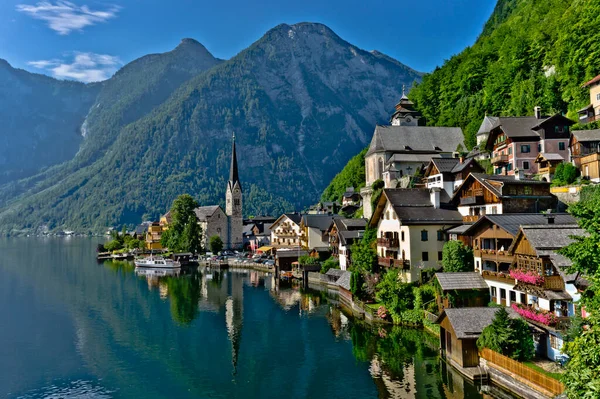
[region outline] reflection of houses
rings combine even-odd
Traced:
[[[363,199],[363,213],[366,218],[370,218],[373,212],[371,208],[372,184],[377,180],[383,180],[386,188],[395,188],[400,181],[401,187],[406,187],[410,178],[420,171],[429,163],[432,158],[453,157],[460,148],[464,148],[464,137],[460,128],[419,126],[418,119],[419,115],[413,108],[413,103],[403,95],[392,118],[390,126],[376,126],[374,134],[365,157],[365,166],[366,186],[360,191]]]
[[[301,230],[300,225],[302,217],[299,213],[287,213],[280,216],[269,228],[271,232],[271,245],[279,248],[284,247],[282,248],[300,247],[300,242]]]
[[[440,346],[447,360],[453,365],[463,368],[479,366],[479,352],[476,343],[484,328],[491,324],[498,309],[493,307],[473,307],[469,308],[453,308],[445,309],[435,322],[440,325]]]
[[[478,307],[485,307],[489,302],[489,287],[479,273],[473,272],[454,272],[452,273],[436,273],[436,277],[438,284],[438,290],[437,299],[439,313],[444,309],[453,308]]]
[[[301,238],[301,246],[306,249],[310,250],[317,248],[329,247],[329,240],[327,233],[332,221],[336,217],[329,215],[320,214],[312,215],[308,214],[302,216],[300,224]]]
[[[571,154],[574,165],[580,170],[581,176],[595,182],[600,182],[600,129],[588,130],[573,131],[570,144]]]
[[[452,203],[456,206],[466,222],[473,222],[483,215],[511,213],[538,212],[549,209],[554,209],[556,205],[556,197],[550,194],[550,183],[529,179],[522,179],[518,176],[487,175],[478,173],[471,173],[457,190],[452,198]]]
[[[446,239],[445,230],[463,223],[459,212],[448,204],[448,195],[439,188],[429,189],[384,189],[373,215],[369,223],[371,228],[377,228],[377,251],[379,258],[379,265],[383,267],[395,267],[401,269],[404,276],[408,282],[420,281],[422,269],[439,269],[441,265],[443,245]]]
[[[350,266],[351,252],[351,246],[356,242],[362,238],[368,221],[364,219],[334,218],[327,232],[327,235],[329,239],[329,246],[332,252],[332,256],[338,258],[341,270],[345,270]]]
[[[568,145],[570,137],[569,128],[574,122],[558,113],[552,116],[542,116],[540,107],[535,107],[534,116],[524,117],[499,117],[496,126],[491,129],[487,141],[486,148],[492,152],[492,161],[496,174],[513,175],[517,169],[521,171],[526,175],[533,175],[539,173],[535,161],[539,153],[550,154],[556,154],[566,161],[569,157]]]
[[[427,167],[424,174],[424,181],[427,188],[439,187],[445,190],[447,194],[451,197],[456,189],[460,186],[470,173],[480,173],[484,172],[483,168],[473,159],[465,159],[462,157],[458,158],[432,158]]]

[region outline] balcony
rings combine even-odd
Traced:
[[[511,277],[508,273],[497,272],[485,270],[482,273],[482,277],[486,280],[490,280],[514,285],[515,283],[515,279]]]
[[[483,205],[484,203],[484,199],[483,194],[477,195],[468,195],[468,192],[467,195],[460,198],[460,205]]]
[[[384,238],[377,238],[377,245],[381,247],[388,248],[398,248],[399,246],[399,241],[398,239]]]
[[[559,275],[555,275],[551,276],[546,276],[544,279],[544,288],[548,290],[561,291],[565,290],[565,284],[563,278]]]
[[[275,232],[275,235],[278,237],[290,237],[297,238],[298,236],[299,235],[295,232],[291,231],[283,231],[279,232]]]
[[[507,250],[503,251],[491,249],[483,249],[479,250],[474,250],[474,257],[479,257],[483,260],[488,260],[497,262],[508,263],[512,263],[514,259],[514,255],[510,255]]]
[[[493,165],[500,165],[507,164],[508,162],[508,155],[502,154],[501,154],[493,157],[492,157],[491,161]]]
[[[406,270],[410,269],[410,261],[405,259],[395,259],[382,257],[378,257],[378,264],[381,266],[388,268],[394,267],[399,269]]]
[[[463,218],[462,218],[464,223],[474,223],[478,221],[481,217],[481,215],[466,215],[468,216],[463,216]]]

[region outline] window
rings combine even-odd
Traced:
[[[397,217],[395,213],[395,212],[392,212],[392,217],[395,221]]]
[[[528,170],[529,168],[529,161],[523,161],[523,169]]]
[[[480,261],[476,261],[476,270],[479,270],[480,268]]]
[[[506,299],[506,290],[502,288],[500,290],[500,296],[501,300],[504,299]]]
[[[526,296],[526,294],[525,293],[521,293],[520,296],[520,303],[525,304],[527,303]]]
[[[443,257],[443,253],[442,251],[438,251],[438,261],[442,261]]]
[[[521,145],[521,153],[529,153],[530,151],[530,145]]]
[[[385,218],[387,220],[389,220],[389,211],[386,211]]]
[[[562,345],[562,340],[558,337],[554,335],[550,334],[549,336],[550,340],[550,346],[554,349],[560,349]]]
[[[403,241],[404,243],[405,239],[405,232],[403,231],[401,231],[401,241]]]
[[[558,148],[560,149],[558,150],[565,150],[565,142],[560,142],[557,144],[559,144]]]
[[[510,300],[511,303],[516,302],[516,292],[511,290],[509,294]]]
[[[563,130],[561,128],[559,131],[559,126],[555,126],[555,133],[559,133],[558,132]]]
[[[491,210],[491,214],[493,215],[497,214],[497,206],[492,206]]]
[[[437,233],[437,241],[444,241],[444,232],[442,230],[438,230]]]
[[[600,93],[599,93],[597,94],[596,95],[596,100],[600,101]]]
[[[540,152],[542,152],[542,148],[541,143],[538,143],[537,147],[537,151]]]
[[[496,302],[497,294],[497,290],[495,286],[492,286],[491,289],[491,296],[494,302],[495,300]]]
[[[430,260],[428,258],[428,252],[422,252],[422,261],[426,261]]]
[[[512,147],[509,147],[508,150],[508,155],[511,155],[512,153]]]
[[[240,199],[234,199],[234,204],[235,206],[239,206],[240,204]]]
[[[422,230],[421,233],[421,241],[428,241],[428,231],[426,230]]]
[[[512,170],[513,166],[512,167],[512,163],[508,163],[507,167],[506,165],[506,170],[507,172]]]

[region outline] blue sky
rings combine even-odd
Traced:
[[[280,23],[317,22],[326,24],[345,40],[366,50],[379,50],[420,71],[429,72],[453,55],[474,42],[494,7],[496,0],[432,0],[410,1],[353,0],[253,1],[232,0],[226,1],[172,0],[57,0],[0,0],[0,56],[16,67],[61,78],[89,81],[105,79],[121,66],[145,54],[169,51],[184,37],[190,37],[202,42],[215,57],[228,59],[257,40],[267,31]]]

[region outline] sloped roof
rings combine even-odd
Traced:
[[[436,153],[429,154],[417,153],[410,153],[406,152],[399,154],[395,154],[390,157],[387,162],[388,165],[392,165],[395,162],[420,162],[425,163],[429,162],[433,158],[440,158],[441,156]]]
[[[539,137],[539,134],[535,131],[531,129],[540,123],[542,119],[539,119],[534,116],[526,116],[524,117],[500,117],[498,126],[501,126],[502,131],[510,138],[521,137]],[[547,117],[543,118],[546,119]]]
[[[484,328],[491,324],[494,318],[496,313],[500,308],[494,307],[471,307],[469,308],[452,308],[444,309],[437,321],[439,323],[444,316],[447,317],[455,332],[457,339],[477,339],[481,334]],[[506,309],[513,318],[519,317],[511,308]]]
[[[431,160],[440,173],[448,173],[452,172],[453,168],[455,168],[457,164],[461,164],[460,163],[458,158],[433,158]]]
[[[384,194],[386,198],[391,204],[399,220],[405,225],[414,224],[449,223],[456,224],[462,222],[462,217],[458,211],[449,207],[447,203],[450,199],[444,190],[440,191],[440,208],[434,208],[432,204],[429,190],[425,188],[417,189],[384,189]]]
[[[343,218],[339,219],[340,223],[348,230],[356,230],[365,229],[368,221],[364,218]]]
[[[339,217],[337,216],[317,214],[308,214],[302,216],[302,222],[305,227],[316,228],[322,232],[327,231],[333,219]]]
[[[461,235],[465,233],[472,225],[473,224],[462,224],[464,225],[457,226],[447,230],[447,233],[450,234],[456,234]]]
[[[600,141],[600,129],[596,129],[592,130],[576,130],[572,131],[572,135],[576,138],[578,142]]]
[[[476,272],[454,272],[452,273],[436,273],[435,275],[443,291],[455,290],[489,289],[489,288],[482,276]]]
[[[531,245],[538,253],[538,255],[549,255],[549,253],[543,253],[544,250],[556,250],[565,247],[574,241],[570,236],[583,236],[587,233],[576,224],[570,225],[550,225],[546,224],[544,225],[522,226],[523,233]]]
[[[417,126],[383,126],[377,125],[366,156],[376,152],[428,152],[433,153],[440,152],[451,152],[455,151],[460,144],[465,148],[464,141],[464,137],[461,129],[457,127],[439,127]],[[434,149],[438,146],[439,150]]]
[[[331,276],[340,277],[344,272],[343,270],[339,269],[329,269],[326,273],[326,275]]]
[[[544,159],[548,161],[564,161],[564,157],[559,154],[555,153],[539,153],[535,161],[537,164],[539,159],[540,160]]]
[[[483,171],[483,169],[476,160],[471,158],[472,159],[465,159],[461,164],[460,162],[456,164],[454,168],[452,169],[451,173],[457,173],[461,172],[468,167],[476,167],[480,170]]]
[[[279,258],[297,258],[308,255],[308,251],[302,250],[291,249],[289,250],[278,250],[276,253],[276,257]]]
[[[493,128],[497,127],[499,123],[499,119],[498,117],[490,116],[485,116],[481,124],[477,133],[477,136],[488,134]]]
[[[590,85],[600,81],[600,75],[599,75],[595,77],[583,84],[582,87],[586,87]]]
[[[536,225],[545,225],[546,228],[552,228],[552,226],[561,225],[571,225],[576,224],[576,219],[568,213],[553,213],[554,221],[554,225],[546,223],[548,219],[545,214],[537,213],[516,213],[514,214],[489,214],[482,217],[465,232],[467,233],[472,232],[478,227],[487,222],[497,225],[511,235],[516,236],[521,226]]]
[[[336,283],[339,286],[349,291],[350,289],[350,282],[351,272],[347,271],[343,271],[343,272],[338,279]]]
[[[470,176],[478,181],[487,189],[495,195],[499,197],[508,198],[512,196],[502,192],[494,185],[489,182],[509,183],[512,185],[541,185],[550,186],[550,182],[546,182],[537,180],[524,178],[519,180],[515,176],[509,175],[490,175],[482,173],[470,173],[463,183],[453,194],[452,201],[459,197],[461,189],[467,182]]]
[[[195,208],[194,211],[198,220],[201,221],[206,221],[208,217],[212,216],[220,207],[221,206],[216,205],[212,205],[210,206],[206,206]]]
[[[364,231],[360,230],[353,230],[351,231],[343,230],[338,233],[340,239],[340,243],[345,246],[351,241],[349,240],[354,240],[358,239],[362,237],[364,233]]]

